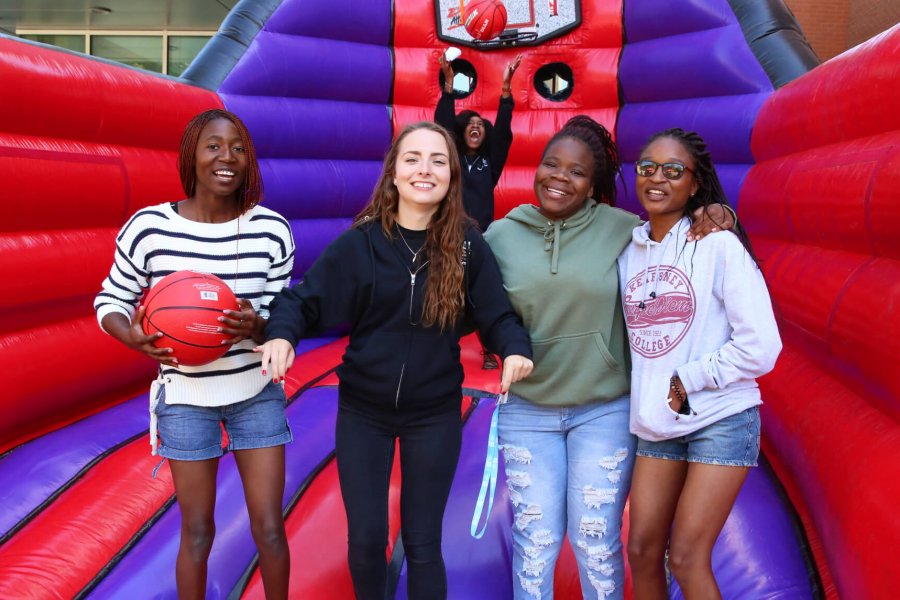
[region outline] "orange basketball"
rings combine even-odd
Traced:
[[[165,334],[153,343],[158,347],[171,347],[180,364],[192,366],[207,364],[222,356],[230,346],[220,343],[229,336],[215,330],[223,325],[218,321],[224,309],[239,309],[236,297],[228,285],[216,276],[189,271],[178,271],[163,278],[149,291],[144,303],[146,309],[142,326],[145,333],[149,335],[158,332]]]
[[[505,28],[507,23],[507,12],[505,6],[501,0],[472,0],[465,8],[465,30],[475,39],[481,41],[489,41],[499,36]]]

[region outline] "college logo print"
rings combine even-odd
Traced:
[[[678,268],[671,266],[657,266],[641,272],[626,283],[623,295],[623,303],[631,348],[644,357],[653,358],[667,354],[684,338],[692,323],[695,312],[695,294],[689,278]]]

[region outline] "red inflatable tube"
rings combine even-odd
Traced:
[[[124,447],[100,463],[4,545],[0,558],[0,596],[8,600],[45,597],[72,598],[93,578],[163,504],[172,494],[171,476],[168,468],[160,470],[156,479],[148,477],[158,459],[150,456],[147,439],[140,439]]]
[[[752,136],[753,153],[761,161],[750,170],[741,193],[740,217],[753,235],[779,318],[785,348],[774,372],[763,379],[765,449],[802,518],[829,598],[894,598],[900,596],[900,584],[888,549],[900,543],[900,522],[895,515],[900,483],[895,475],[900,471],[900,385],[891,366],[900,354],[900,321],[895,316],[900,293],[900,249],[896,243],[900,220],[896,191],[900,182],[900,116],[895,109],[894,84],[900,75],[900,30],[899,26],[819,67],[773,94],[762,107]]]
[[[0,452],[29,439],[130,397],[147,388],[156,370],[155,363],[128,349],[100,330],[95,317],[91,316],[0,336],[0,350],[7,364],[15,366],[16,375],[6,382],[0,401],[0,410],[5,415],[0,421]]]
[[[896,110],[896,83],[900,77],[900,24],[817,67],[804,76],[784,86],[768,99],[759,114],[754,128],[751,146],[755,157],[759,162],[810,149],[900,129],[900,111]]]
[[[114,254],[114,239],[116,231],[111,229],[71,229],[0,234],[0,307],[5,308],[23,305],[26,311],[28,303],[40,303],[56,299],[89,295],[93,296],[100,291],[100,284],[109,272]],[[86,315],[92,313],[93,297],[84,307]],[[28,260],[21,260],[27,254]]]
[[[763,162],[753,168],[742,190],[741,197],[751,199],[746,208],[741,203],[741,217],[754,233],[793,242],[868,255],[877,254],[900,259],[900,250],[896,243],[896,232],[900,226],[900,210],[897,205],[897,185],[900,181],[900,132],[887,132],[880,135],[852,140],[846,143],[807,150],[800,153]]]
[[[0,87],[18,92],[0,95],[0,166],[7,175],[5,193],[19,205],[0,227],[0,307],[6,316],[0,322],[0,346],[17,373],[0,402],[7,417],[0,422],[0,449],[4,449],[131,395],[147,384],[154,366],[99,332],[91,303],[112,263],[114,233],[134,211],[146,205],[182,197],[174,161],[183,127],[196,112],[223,105],[214,93],[160,76],[43,46],[6,38],[0,39]],[[61,353],[74,357],[67,363],[57,360]]]
[[[16,208],[0,226],[0,231],[67,229],[106,227],[118,228],[137,209],[169,199],[179,199],[183,194],[176,169],[177,153],[173,150],[167,151],[23,136],[0,133],[0,162],[10,189],[17,190]]]
[[[778,474],[797,484],[823,545],[827,563],[842,598],[900,598],[900,580],[897,576],[893,555],[886,544],[900,539],[900,521],[896,517],[896,502],[900,494],[900,455],[896,450],[900,445],[900,425],[871,406],[866,399],[846,388],[828,372],[806,358],[788,343],[774,372],[764,379],[764,422],[769,452],[779,456],[778,463],[788,470]]]
[[[56,51],[49,47],[3,38],[0,42],[0,88],[19,92],[0,95],[0,131],[51,138],[65,138],[83,141],[169,150],[176,149],[184,126],[193,115],[208,108],[221,107],[221,103],[213,92],[182,84],[166,77],[75,54]]]

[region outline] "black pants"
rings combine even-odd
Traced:
[[[388,492],[395,445],[395,440],[399,439],[401,475],[400,513],[402,541],[406,555],[408,575],[408,596],[410,600],[443,600],[447,594],[447,577],[441,551],[442,520],[459,457],[461,442],[461,418],[459,408],[419,416],[395,412],[363,409],[340,402],[336,430],[336,454],[340,485],[348,521],[349,565],[357,600],[385,600],[387,569],[386,550],[388,538]]]

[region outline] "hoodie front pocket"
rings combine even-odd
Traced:
[[[598,332],[591,335],[602,359],[609,368],[620,372],[623,369],[610,353],[606,342],[601,333]]]

